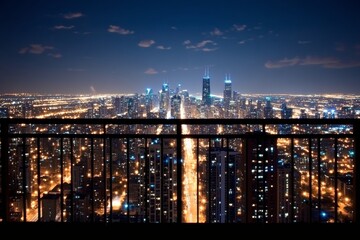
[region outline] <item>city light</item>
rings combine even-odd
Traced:
[[[75,124],[68,122],[61,124],[14,123],[10,125],[9,132],[14,135],[9,138],[9,166],[10,186],[15,194],[9,199],[10,211],[14,221],[72,221],[89,221],[94,211],[97,220],[107,216],[122,221],[177,222],[177,188],[181,185],[182,197],[182,221],[187,223],[264,221],[269,222],[310,221],[304,211],[321,209],[321,220],[315,219],[314,215],[312,221],[335,222],[352,222],[354,214],[353,181],[355,162],[354,138],[348,135],[355,133],[353,124],[294,124],[289,128],[281,124],[265,124],[264,128],[259,124],[242,124],[226,124],[226,118],[263,118],[266,109],[268,116],[281,118],[292,114],[288,108],[298,109],[299,115],[312,118],[334,99],[320,96],[279,96],[271,98],[269,103],[263,95],[252,96],[238,95],[237,100],[230,100],[228,108],[219,96],[212,95],[209,107],[200,99],[179,90],[181,102],[180,106],[168,104],[163,118],[197,119],[201,117],[220,118],[215,124],[182,124],[182,134],[193,134],[199,139],[182,137],[182,183],[177,184],[176,125],[163,123],[156,124]],[[19,105],[11,105],[4,97],[1,104],[10,110],[11,118],[22,118],[24,104],[33,118],[58,111],[62,119],[80,117],[85,123],[88,119],[139,118],[146,116],[158,117],[162,109],[152,104],[148,108],[145,95],[115,97],[123,106],[114,106],[115,101],[112,96],[101,98],[93,97],[76,104],[70,104],[77,99],[62,97],[61,104],[69,103],[66,115],[64,109],[55,107],[55,99],[49,105],[44,95],[33,105],[19,101]],[[257,151],[249,163],[259,163],[250,172],[257,181],[266,179],[268,185],[258,189],[255,200],[250,200],[248,208],[260,209],[246,220],[247,209],[244,205],[247,198],[246,188],[254,188],[255,183],[244,184],[246,177],[241,164],[246,157],[246,150],[249,156]],[[269,135],[277,135],[277,142],[274,146],[256,145],[250,149],[245,148],[245,139],[248,133],[264,130]],[[262,210],[258,203],[270,197],[265,194],[270,194],[278,212],[266,212],[266,216],[274,215],[278,217],[264,220],[258,217]],[[346,116],[359,117],[342,109],[341,99],[334,112]],[[306,138],[306,134],[330,134],[338,137],[336,146],[334,137]],[[277,181],[269,181],[265,173],[277,173]],[[275,165],[269,165],[270,153],[276,153]],[[138,102],[137,107],[128,112],[129,103]],[[330,214],[323,209],[336,209],[338,216]],[[26,142],[15,135],[27,133]],[[238,156],[239,162],[231,162],[231,156]],[[87,109],[79,116],[75,109]],[[322,106],[315,110],[313,102],[317,102]],[[354,103],[356,98],[343,98]],[[230,137],[238,133],[245,137]],[[115,111],[125,114],[119,118]],[[294,213],[290,210],[294,200]],[[24,156],[27,167],[23,168]],[[307,207],[311,199],[312,208]],[[171,103],[170,88],[168,99]],[[335,159],[335,146],[338,155]],[[152,160],[153,155],[158,160]],[[26,198],[26,208],[23,203]],[[46,207],[52,210],[47,212]]]
[[[184,161],[183,165],[184,171],[183,181],[184,195],[183,197],[185,201],[184,207],[184,216],[185,222],[192,223],[197,222],[197,217],[198,209],[197,211],[198,206],[198,202],[197,195],[198,197],[197,175],[198,177],[197,168],[197,158],[194,152],[194,148],[195,144],[194,140],[187,137],[184,141],[184,150],[183,148],[184,156]],[[185,134],[189,134],[190,132],[187,125],[182,125],[182,132]],[[181,118],[185,118],[185,111],[184,104],[181,104]],[[204,217],[203,212],[204,211],[199,211],[199,222],[204,222]],[[203,210],[203,205],[201,209]]]

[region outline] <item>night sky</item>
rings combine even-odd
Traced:
[[[201,92],[204,69],[209,66],[211,81],[211,91],[215,94],[223,94],[225,74],[230,74],[233,84],[233,89],[243,93],[287,93],[292,94],[335,93],[349,93],[360,94],[360,2],[356,0],[329,1],[325,0],[282,0],[278,1],[266,0],[208,0],[171,0],[122,0],[117,1],[103,0],[99,1],[83,0],[54,1],[46,0],[5,0],[0,3],[0,93],[22,92],[37,93],[143,93],[148,86],[156,92],[161,88],[161,83],[168,82],[173,89],[179,83],[193,95]]]

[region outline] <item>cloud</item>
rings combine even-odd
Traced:
[[[127,35],[134,34],[134,31],[128,30],[115,25],[109,25],[109,27],[107,31],[112,33],[116,33],[122,35]]]
[[[151,47],[154,43],[155,45],[155,41],[153,40],[143,40],[139,42],[138,45],[139,46],[145,48]]]
[[[55,48],[51,46],[44,46],[41,44],[30,44],[29,47],[25,47],[20,49],[19,52],[21,54],[31,53],[32,54],[41,54],[45,52],[47,50],[51,50]]]
[[[299,39],[298,44],[302,45],[309,44],[312,42],[310,41],[304,40],[300,40]]]
[[[211,40],[205,40],[201,42],[199,42],[196,46],[197,48],[201,48],[206,46],[207,44],[218,45],[216,43]]]
[[[351,68],[360,67],[360,61],[351,61],[345,62],[339,59],[332,57],[315,57],[310,56],[301,59],[297,57],[291,59],[287,59],[287,58],[277,61],[269,61],[265,63],[265,67],[269,69],[288,67],[297,65],[304,66],[320,66],[324,68],[333,69],[340,69]]]
[[[330,57],[322,58],[308,56],[308,57],[305,58],[301,60],[299,64],[302,65],[321,65],[325,67],[326,66],[330,64],[338,63],[340,61],[335,58]]]
[[[233,24],[234,29],[237,31],[241,31],[245,30],[247,26],[243,24],[241,25],[237,24]]]
[[[191,44],[191,41],[189,40],[185,40],[183,43],[183,45],[187,45]]]
[[[72,25],[68,26],[61,25],[57,25],[53,27],[53,29],[58,30],[69,30],[74,28],[76,26]]]
[[[215,29],[209,33],[213,36],[222,36],[224,33],[219,29],[217,28],[213,28]]]
[[[156,47],[157,49],[162,50],[169,50],[172,48],[170,47],[166,47],[162,45],[160,45]]]
[[[58,58],[56,59],[62,58],[62,54],[58,53],[49,53],[48,55],[54,58]]]
[[[204,48],[202,49],[201,50],[201,51],[206,52],[211,52],[217,50],[217,48]]]
[[[277,61],[269,61],[265,63],[265,67],[269,69],[277,68],[281,68],[291,66],[293,66],[299,63],[300,61],[300,59],[296,57],[297,58],[287,59],[287,58]]]
[[[173,26],[171,26],[172,31],[173,30],[177,30],[177,27]]]
[[[153,68],[149,68],[143,73],[150,75],[158,74],[158,71]]]
[[[75,12],[77,13],[72,13],[64,14],[63,18],[64,17],[66,19],[70,19],[79,18],[84,16],[84,14],[80,12]]]
[[[246,40],[242,40],[237,43],[241,45],[242,45],[246,43]]]
[[[192,43],[188,40],[186,41],[185,40],[184,45],[186,46],[186,49],[195,49],[193,50],[198,51],[209,52],[217,50],[217,48],[213,47],[217,45],[217,43],[211,40],[204,40],[196,44],[190,44]],[[185,43],[186,42],[186,45]]]

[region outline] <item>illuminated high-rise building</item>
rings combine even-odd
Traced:
[[[240,95],[238,91],[233,91],[232,97],[233,99],[231,100],[236,101],[240,98]]]
[[[327,108],[329,109],[324,109],[323,112],[323,118],[326,119],[335,119],[336,117],[336,109],[334,108]]]
[[[205,73],[203,77],[202,95],[202,100],[203,104],[209,106],[211,105],[210,86],[210,81],[209,70],[207,69],[205,69]]]
[[[293,110],[292,108],[288,108],[286,104],[287,103],[282,103],[281,106],[281,119],[290,119],[292,118],[292,114]]]
[[[146,90],[145,97],[145,104],[146,112],[148,115],[151,111],[153,107],[153,90],[151,88],[147,88]]]
[[[180,110],[181,106],[181,97],[178,95],[173,95],[175,96],[171,97],[171,118],[179,119],[181,118],[181,114]]]
[[[285,102],[281,104],[281,119],[290,119],[292,118],[292,114],[293,110],[292,108],[288,108]],[[281,124],[279,127],[279,133],[282,134],[291,134],[291,132],[292,128],[290,124]]]
[[[277,211],[278,193],[277,182],[278,178],[277,171],[277,148],[276,139],[270,138],[266,138],[266,134],[261,138],[261,132],[248,133],[248,134],[259,135],[260,138],[249,138],[243,141],[243,155],[240,167],[240,175],[242,179],[241,190],[245,195],[242,202],[243,210],[246,214],[247,218],[242,220],[251,223],[275,223],[277,220]]]
[[[115,115],[120,115],[125,113],[123,112],[127,112],[127,98],[124,96],[120,96],[122,97],[117,97],[114,99],[114,103]]]
[[[4,107],[0,108],[0,118],[9,118],[9,109]]]
[[[180,94],[181,88],[181,84],[178,84],[176,88],[175,94],[177,95]]]
[[[272,119],[273,117],[273,108],[272,106],[270,97],[267,97],[266,99],[266,103],[264,109],[264,118],[267,119]]]
[[[160,97],[159,110],[159,114],[160,118],[166,118],[169,110],[170,100],[170,94],[169,87],[167,83],[165,83],[162,85],[162,89],[160,92]]]
[[[231,100],[232,100],[232,82],[230,78],[230,76],[226,75],[225,78],[225,86],[223,94],[224,104],[225,108],[228,108],[229,105]]]
[[[278,166],[278,201],[277,205],[278,211],[277,223],[286,223],[297,222],[299,217],[299,213],[300,197],[299,193],[301,186],[301,175],[299,171],[295,168],[293,170],[293,181],[292,179],[291,164],[280,162]],[[293,194],[291,191],[292,184],[295,192]],[[292,201],[294,201],[294,205],[292,209]],[[294,216],[291,215],[294,214]]]
[[[237,211],[240,207],[237,201],[236,196],[237,187],[239,187],[240,182],[237,177],[237,171],[239,167],[240,159],[240,153],[235,151],[231,149],[227,150],[227,148],[216,148],[211,151],[210,157],[211,165],[211,173],[210,171],[211,178],[210,187],[211,185],[210,200],[210,212],[211,210],[210,218],[210,222],[220,223],[233,222],[237,222]]]
[[[128,101],[128,111],[127,109],[128,114],[128,118],[134,118],[132,119],[138,118],[138,99],[136,95],[135,97],[129,98]]]
[[[300,109],[300,117],[298,118],[303,119],[307,119],[307,114],[305,109]]]
[[[148,157],[149,164],[149,187],[148,194],[149,198],[148,202],[149,220],[150,223],[169,222],[176,222],[177,213],[176,200],[176,167],[176,156],[174,156],[175,149],[173,140],[169,139],[162,142],[158,139],[153,139],[149,146],[149,159]]]

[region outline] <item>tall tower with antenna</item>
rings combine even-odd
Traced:
[[[205,68],[205,72],[203,78],[202,96],[202,100],[203,104],[209,106],[211,105],[210,88],[210,81],[209,68]]]
[[[230,74],[226,74],[225,77],[225,82],[224,80],[225,85],[223,95],[224,104],[226,108],[228,108],[231,100],[232,98],[232,82],[230,76]]]

